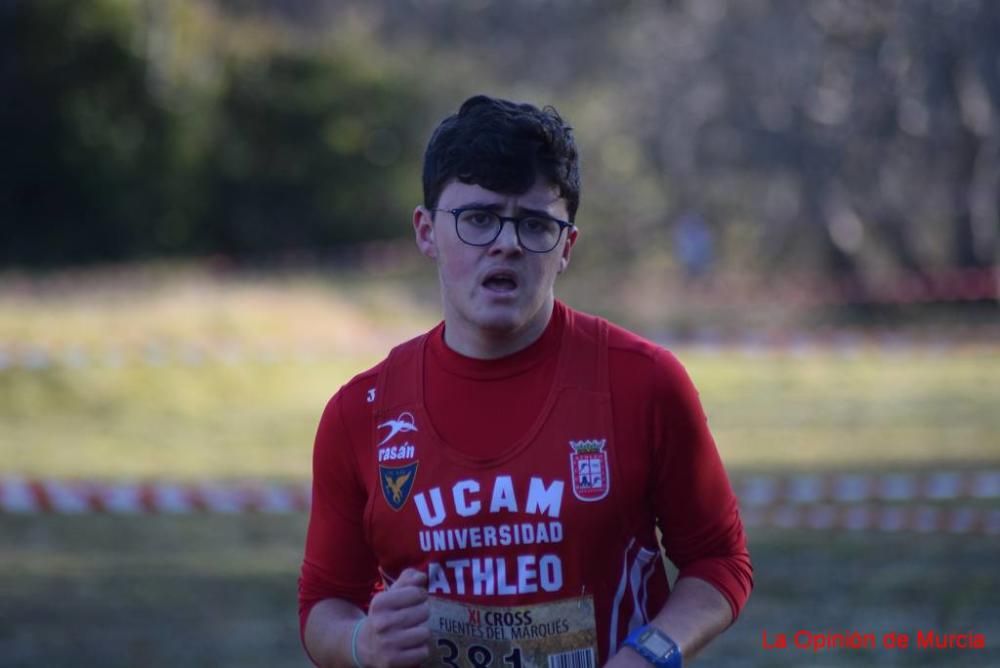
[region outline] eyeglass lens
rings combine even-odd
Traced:
[[[500,215],[490,211],[470,209],[460,212],[457,218],[457,230],[462,241],[474,245],[486,245],[492,243],[500,234],[502,223]],[[547,252],[557,244],[561,233],[561,226],[554,220],[541,217],[526,217],[516,220],[517,231],[520,243],[527,249],[538,252]]]

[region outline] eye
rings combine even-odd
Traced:
[[[493,214],[487,211],[479,210],[468,210],[461,213],[460,219],[462,223],[475,227],[488,227],[495,223],[495,218]]]
[[[530,234],[544,234],[549,232],[557,224],[549,219],[537,217],[523,218],[520,224],[523,232]]]

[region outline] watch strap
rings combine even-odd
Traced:
[[[658,668],[682,668],[682,655],[679,647],[669,636],[653,626],[645,625],[632,631],[625,640],[624,645],[633,649],[654,666]]]

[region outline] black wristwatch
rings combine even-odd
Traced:
[[[626,638],[624,645],[630,647],[657,668],[682,668],[682,656],[678,645],[667,635],[654,627],[647,625],[636,629]]]

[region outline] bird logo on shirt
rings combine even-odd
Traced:
[[[379,442],[379,446],[383,445],[399,433],[412,432],[418,431],[413,415],[408,412],[402,412],[396,419],[392,419],[377,425],[377,429],[389,429],[389,433]]]
[[[393,501],[398,505],[401,501],[401,494],[403,485],[408,481],[411,476],[411,472],[406,472],[398,475],[393,478],[388,476],[386,478],[386,484],[389,488],[393,497]]]
[[[393,510],[399,511],[407,501],[414,484],[418,462],[414,462],[408,465],[400,467],[379,466],[381,487],[385,500]]]

